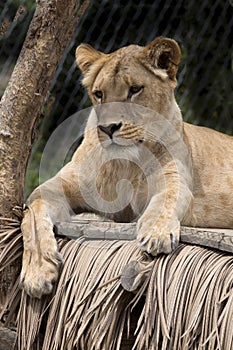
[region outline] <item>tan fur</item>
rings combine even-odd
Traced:
[[[92,110],[86,127],[84,140],[69,163],[54,177],[36,189],[27,201],[35,215],[35,241],[32,245],[32,214],[27,210],[23,219],[22,228],[24,240],[24,253],[21,280],[28,294],[38,297],[51,291],[52,283],[57,277],[57,266],[60,260],[52,231],[52,226],[54,222],[67,218],[72,210],[77,213],[85,211],[93,211],[116,221],[128,222],[136,219],[137,225],[139,246],[153,255],[164,252],[169,253],[179,242],[180,224],[204,227],[233,227],[233,138],[209,129],[184,123],[174,97],[177,67],[180,60],[180,49],[176,42],[170,39],[157,38],[146,47],[132,45],[118,50],[110,54],[100,53],[84,43],[78,47],[76,53],[77,63],[84,75],[83,84],[87,89],[96,111]],[[108,133],[112,124],[116,130],[110,137]]]

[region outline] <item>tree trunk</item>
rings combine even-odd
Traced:
[[[39,116],[55,71],[62,55],[70,42],[76,26],[79,15],[82,14],[90,1],[84,1],[79,10],[79,1],[75,0],[37,0],[37,5],[35,13],[29,28],[27,36],[10,81],[0,103],[0,220],[0,233],[9,223],[9,219],[18,220],[16,213],[15,208],[22,208],[23,204],[23,191],[27,164],[35,135],[34,131],[36,122]],[[0,307],[4,302],[10,283],[18,269],[10,265],[9,269],[5,269],[4,273],[0,274]]]
[[[15,349],[16,339],[16,331],[6,328],[0,328],[0,350],[13,350]]]

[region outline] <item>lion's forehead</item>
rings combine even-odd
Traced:
[[[111,54],[109,54],[107,60],[103,64],[96,77],[95,82],[96,84],[101,85],[107,81],[109,84],[112,80],[115,84],[119,80],[127,82],[130,78],[132,65],[132,61],[136,58],[136,53],[140,51],[142,47],[135,45],[132,45],[119,49]]]

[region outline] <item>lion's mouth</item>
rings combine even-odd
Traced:
[[[105,148],[112,146],[115,147],[125,147],[125,148],[134,146],[134,147],[142,143],[143,143],[144,140],[143,139],[135,140],[130,139],[126,139],[122,137],[115,137],[115,136],[111,138],[109,136],[107,139],[107,136],[104,140],[102,139],[99,140],[100,142],[103,146]]]
[[[101,140],[101,143],[104,148],[113,147],[117,147],[126,148],[134,146],[138,146],[136,145],[143,142],[142,140],[136,141],[121,138],[117,138],[113,137],[111,140],[110,138],[103,140]]]
[[[138,128],[133,125],[131,126],[127,125],[123,125],[120,121],[120,123],[114,123],[107,125],[98,125],[97,131],[98,133],[98,137],[100,142],[105,144],[106,148],[109,145],[114,144],[119,146],[123,146],[125,147],[135,145],[142,143],[144,140],[140,132],[140,135],[138,135]]]

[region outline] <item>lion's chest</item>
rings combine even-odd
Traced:
[[[141,213],[148,201],[148,191],[146,177],[142,170],[135,164],[127,160],[115,160],[117,159],[104,162],[95,161],[94,166],[85,171],[87,177],[82,177],[81,186],[82,195],[89,208],[97,212],[102,213],[114,220],[119,221],[129,221],[134,219]]]

